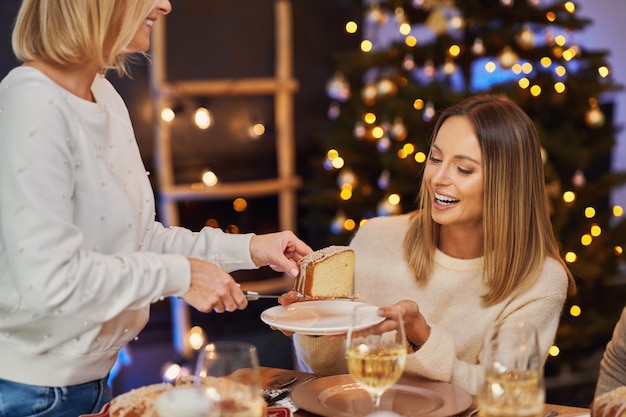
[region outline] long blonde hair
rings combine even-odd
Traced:
[[[102,73],[114,68],[120,75],[128,73],[127,64],[129,55],[133,52],[128,49],[129,44],[149,13],[155,8],[158,0],[24,0],[18,14],[12,36],[13,49],[17,58],[24,62],[36,59],[59,65],[78,65],[93,62],[100,66]]]
[[[571,273],[561,258],[549,215],[540,145],[536,129],[527,114],[508,98],[491,95],[481,95],[468,98],[443,111],[436,122],[431,141],[435,139],[443,123],[452,116],[462,116],[467,118],[473,126],[482,151],[484,170],[484,206],[483,221],[484,243],[484,262],[483,279],[489,290],[483,297],[483,304],[488,305],[496,304],[515,292],[522,291],[533,285],[539,275],[546,257],[552,257],[562,264],[570,280],[570,292],[575,293],[575,283]],[[419,197],[420,210],[413,214],[404,244],[405,255],[419,282],[425,283],[432,272],[439,233],[439,225],[432,220],[431,196],[428,187],[422,182]]]

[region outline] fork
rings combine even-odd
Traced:
[[[298,386],[315,378],[315,375],[309,375],[298,382],[299,378],[295,376],[274,386],[263,391],[263,396],[268,406],[272,405],[281,400],[285,399],[289,397],[293,389]]]

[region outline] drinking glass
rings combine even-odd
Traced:
[[[538,342],[537,330],[533,325],[524,322],[493,325],[486,334],[481,360],[484,370],[484,379],[477,396],[481,417],[532,417],[541,415],[544,407],[545,395],[545,389],[543,375],[543,363]]]
[[[234,341],[219,341],[208,344],[199,352],[195,377],[195,384],[201,388],[213,403],[217,405],[219,411],[216,415],[227,417],[235,416],[240,417],[265,417],[266,407],[261,391],[261,380],[258,357],[256,349],[253,345],[247,343]]]
[[[383,393],[400,379],[405,366],[407,353],[404,328],[402,318],[398,308],[394,307],[394,317],[383,324],[370,324],[376,321],[378,307],[370,305],[358,305],[352,311],[350,328],[347,335],[346,345],[347,365],[350,374],[369,394],[372,400],[374,411],[379,411]],[[382,327],[391,323],[397,323],[394,328],[382,331]]]

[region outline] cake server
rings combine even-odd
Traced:
[[[253,301],[261,299],[277,299],[281,297],[288,298],[302,299],[315,300],[354,300],[358,298],[357,296],[349,297],[334,297],[330,298],[312,297],[300,294],[294,295],[285,295],[265,294],[261,294],[257,292],[253,291],[243,291],[249,301]]]
[[[245,296],[246,294],[247,299],[253,301],[261,299],[277,299],[281,297],[290,298],[304,299],[308,297],[305,296],[300,294],[294,295],[285,295],[263,294],[259,294],[258,292],[252,291],[244,291]]]

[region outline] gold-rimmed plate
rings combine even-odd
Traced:
[[[382,398],[381,409],[394,412],[407,417],[447,417],[460,414],[471,406],[472,398],[468,393],[449,383],[433,381],[416,376],[405,374],[396,384],[386,391]],[[359,386],[349,374],[318,378],[300,385],[293,389],[291,398],[296,405],[306,411],[322,416],[333,417],[331,416],[345,417],[364,416],[373,412],[372,402],[367,392]]]

